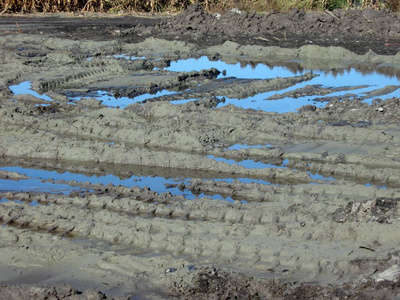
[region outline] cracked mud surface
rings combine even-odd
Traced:
[[[233,299],[394,299],[399,292],[400,272],[399,242],[400,186],[400,101],[397,96],[400,61],[397,43],[400,30],[397,15],[385,12],[334,12],[339,21],[328,14],[293,12],[286,15],[270,14],[263,16],[228,13],[215,22],[216,17],[205,13],[195,6],[177,17],[148,19],[129,18],[4,17],[0,19],[0,190],[0,268],[0,298],[29,299],[34,295],[64,299]],[[255,67],[284,68],[290,75],[280,76],[242,77],[217,67],[178,71],[168,70],[174,61],[203,57],[212,62]],[[259,94],[266,105],[289,99],[293,102],[309,97],[314,99],[287,113],[240,107],[242,103],[254,101]],[[329,73],[339,77],[347,72],[379,75],[390,83],[368,83],[367,79],[335,84],[323,81]],[[12,32],[17,18],[23,33]],[[293,38],[294,22],[299,22],[298,37]],[[48,20],[37,28],[30,26],[43,18]],[[360,30],[355,30],[349,19],[356,19]],[[276,34],[286,28],[286,41]],[[237,22],[247,24],[247,32],[238,27]],[[99,92],[113,100],[98,100]],[[205,35],[210,30],[216,34],[207,39]],[[390,21],[391,28],[381,27]],[[320,24],[313,31],[311,24]]]

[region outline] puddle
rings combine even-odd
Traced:
[[[131,60],[144,59],[145,59],[147,58],[143,56],[139,57],[131,55],[123,54],[119,54],[117,55],[113,55],[113,57],[119,59],[119,58]]]
[[[380,74],[376,72],[365,74],[355,69],[350,69],[340,73],[326,72],[318,70],[312,72],[319,75],[309,81],[300,83],[278,92],[274,91],[258,94],[254,96],[243,99],[237,99],[225,97],[225,102],[218,104],[217,108],[231,104],[246,109],[253,109],[279,113],[294,112],[304,105],[311,104],[321,108],[327,104],[320,101],[325,97],[339,97],[348,94],[352,94],[356,97],[364,97],[364,102],[371,104],[373,100],[378,98],[383,100],[398,96],[399,88],[386,94],[374,97],[367,95],[372,92],[383,88],[389,85],[399,85],[400,81],[394,76],[388,76]],[[301,75],[312,70],[293,71],[281,66],[276,66],[272,67],[262,64],[258,64],[255,66],[248,65],[244,66],[239,63],[234,64],[230,64],[220,61],[211,61],[206,56],[196,59],[188,59],[171,62],[171,66],[165,69],[171,71],[181,72],[186,71],[201,71],[199,70],[213,67],[225,72],[221,73],[218,78],[229,76],[238,78],[257,79],[264,79],[280,77],[288,77]],[[291,97],[287,97],[277,100],[266,100],[270,97],[277,94],[280,95],[309,85],[320,85],[325,88],[336,88],[360,85],[365,86],[355,90],[333,91],[325,95],[314,95],[295,98]],[[178,104],[175,100],[173,103]]]
[[[376,185],[369,183],[367,183],[363,186],[368,187],[374,186],[380,189],[386,189],[388,188],[384,185]]]
[[[279,77],[289,77],[306,73],[306,71],[299,72],[294,72],[284,67],[277,66],[271,67],[264,64],[257,64],[256,66],[244,65],[239,63],[231,64],[226,63],[220,60],[216,61],[211,60],[206,56],[198,58],[185,59],[171,62],[169,67],[163,69],[175,72],[181,72],[200,71],[204,69],[216,68],[222,72],[217,78],[230,77],[234,77],[242,79],[265,79]]]
[[[383,88],[388,85],[397,85],[400,83],[396,77],[389,77],[376,73],[365,75],[353,69],[344,73],[340,76],[319,72],[313,72],[321,75],[309,81],[300,83],[278,92],[274,91],[263,93],[244,99],[234,99],[225,97],[225,103],[219,103],[217,107],[222,107],[230,104],[247,109],[262,110],[268,112],[283,113],[294,112],[305,105],[312,104],[319,108],[323,108],[327,103],[320,101],[325,97],[339,97],[348,94],[352,94],[356,97],[364,97],[367,93]],[[278,100],[266,100],[270,97],[277,94],[280,95],[310,85],[315,85],[320,84],[324,87],[328,87],[335,88],[349,86],[349,83],[355,85],[368,85],[370,86],[359,89],[332,92],[322,96],[316,95],[293,98],[288,96]],[[398,96],[399,90],[397,90],[388,94],[364,99],[363,102],[371,104],[373,100],[378,98],[383,100]]]
[[[252,109],[278,113],[296,112],[300,107],[311,104],[321,108],[325,106],[324,98],[345,96],[352,98],[357,97],[362,98],[365,103],[371,104],[374,99],[388,99],[398,95],[400,90],[400,81],[394,76],[383,75],[377,72],[365,74],[352,68],[341,72],[333,71],[328,72],[319,70],[312,70],[318,76],[309,81],[298,83],[286,89],[262,93],[243,99],[230,98],[223,95],[215,95],[220,98],[224,97],[225,101],[218,104],[217,107],[222,107],[231,104],[246,109]],[[271,66],[260,63],[254,65],[239,63],[229,64],[220,60],[214,61],[204,56],[196,59],[192,58],[171,62],[169,67],[163,69],[173,72],[181,72],[200,71],[204,69],[216,68],[222,72],[217,78],[230,77],[235,77],[239,79],[267,79],[279,77],[283,78],[301,75],[312,71],[307,69],[294,70],[280,66]],[[192,97],[188,99],[182,99],[181,92],[162,90],[153,94],[147,93],[133,98],[125,97],[116,98],[110,92],[99,90],[77,97],[70,98],[72,102],[84,98],[95,98],[101,101],[105,106],[116,108],[124,108],[133,103],[141,102],[163,96],[180,95],[179,100],[169,101],[174,104],[182,104],[197,100]],[[331,88],[333,92],[322,95],[309,95],[300,97],[282,96],[286,93],[308,86],[319,86],[323,88]],[[44,100],[51,101],[53,100],[45,94],[41,95],[31,89],[31,82],[26,81],[16,85],[9,86],[10,90],[16,95],[29,94]],[[146,58],[123,54],[112,56],[117,59],[127,59],[132,60]],[[271,97],[281,95],[282,99],[274,100],[267,100]],[[344,89],[350,86],[359,88],[348,90]],[[389,86],[386,92],[382,89]]]
[[[176,105],[181,104],[185,104],[189,102],[192,102],[200,99],[196,99],[192,98],[194,99],[190,99],[176,100],[171,101],[169,102]]]
[[[72,187],[66,184],[55,184],[48,182],[43,182],[42,179],[47,179],[52,177],[45,178],[33,177],[34,178],[14,180],[0,179],[0,191],[11,191],[15,192],[20,191],[48,192],[57,193],[61,193],[67,195],[74,191],[78,191],[83,190],[77,187]],[[8,168],[1,168],[0,170],[8,170]],[[23,172],[29,169],[23,169],[21,168]]]
[[[244,65],[240,63],[230,64],[224,62],[220,60],[216,61],[210,60],[206,55],[197,59],[185,59],[177,61],[171,63],[170,67],[165,68],[165,70],[180,72],[199,71],[203,69],[216,68],[221,71],[226,70],[226,76],[221,73],[218,78],[227,77],[235,77],[241,79],[267,79],[280,77],[282,78],[302,75],[311,72],[320,75],[307,82],[298,84],[285,90],[288,91],[293,90],[306,85],[313,85],[320,84],[324,87],[343,87],[361,85],[369,85],[369,87],[353,91],[361,96],[363,93],[382,88],[388,85],[399,85],[400,81],[394,76],[383,75],[377,72],[373,72],[366,74],[353,68],[349,70],[343,70],[343,72],[329,72],[318,70],[312,70],[306,69],[294,71],[282,66],[269,66],[265,64],[259,63],[255,65]],[[334,92],[328,95],[336,96],[342,94],[342,92]],[[278,93],[283,93],[283,90]]]
[[[266,148],[273,149],[273,146],[271,144],[263,145],[254,145],[240,144],[236,144],[227,148],[227,150],[239,150],[243,149],[260,148]]]
[[[26,204],[26,203],[31,206],[35,206],[40,205],[37,201],[33,201],[27,202],[29,203],[19,200],[10,200],[3,198],[0,199],[0,204],[12,201],[13,202],[20,204]]]
[[[90,92],[88,96],[81,97],[77,97],[69,98],[73,101],[77,101],[81,99],[94,98],[102,102],[102,104],[109,107],[118,108],[124,108],[129,105],[135,103],[141,102],[149,99],[162,96],[175,94],[176,92],[165,90],[159,91],[153,94],[148,93],[137,96],[134,98],[124,97],[120,97],[116,98],[108,92],[99,90],[100,91]]]
[[[323,175],[316,173],[312,173],[309,171],[307,172],[311,179],[318,180],[333,181],[337,180],[335,178],[330,176],[331,177],[324,177]]]
[[[218,200],[223,200],[233,202],[234,200],[230,197],[217,194],[211,195],[199,194],[201,195],[194,194],[188,190],[181,190],[177,187],[170,187],[170,185],[178,184],[182,182],[186,185],[190,185],[190,178],[183,179],[181,178],[169,178],[153,176],[133,176],[124,180],[111,174],[103,176],[88,176],[81,174],[67,172],[61,173],[54,171],[26,168],[14,166],[12,167],[4,167],[0,168],[2,170],[21,173],[26,175],[31,178],[18,181],[0,179],[0,191],[36,191],[56,193],[62,193],[67,195],[74,191],[79,191],[83,189],[66,184],[58,184],[44,181],[50,179],[55,180],[76,181],[82,183],[88,182],[92,184],[101,184],[105,185],[109,184],[125,186],[127,187],[138,186],[142,188],[147,187],[159,193],[169,192],[173,195],[182,195],[189,199],[193,199],[203,197],[207,197]],[[264,184],[272,184],[265,181],[248,178],[240,178],[236,180],[247,183],[254,182]],[[228,178],[226,179],[217,179],[217,181],[234,181]]]
[[[25,81],[17,85],[13,85],[9,86],[9,88],[14,94],[15,95],[19,95],[28,94],[36,97],[37,98],[49,101],[53,101],[53,99],[52,99],[45,94],[43,94],[41,95],[31,89],[31,82],[29,81]]]
[[[238,162],[238,161],[232,159],[228,159],[221,157],[216,157],[212,155],[207,155],[208,158],[215,160],[219,162],[223,162],[228,164],[231,165],[237,165],[242,166],[246,168],[253,169],[274,168],[286,168],[288,167],[282,165],[266,164],[261,162],[257,162],[253,160],[249,159],[243,160]]]
[[[287,159],[283,160],[281,164],[280,165],[276,164],[268,164],[261,162],[248,159],[240,161],[237,161],[233,159],[228,159],[221,157],[216,157],[213,155],[207,155],[208,158],[213,159],[216,161],[226,163],[230,165],[237,165],[242,166],[246,168],[253,169],[275,168],[284,169],[288,169],[287,165],[290,161]],[[322,175],[317,173],[313,173],[309,171],[307,171],[307,173],[311,179],[316,180],[332,181],[336,181],[336,178],[329,176],[331,177],[325,177]],[[292,169],[295,170],[297,169]]]
[[[215,181],[223,181],[229,183],[233,183],[235,180],[240,182],[243,183],[249,184],[254,183],[265,185],[280,185],[278,184],[277,184],[265,181],[266,180],[247,178],[240,178],[232,179],[233,178],[218,179],[216,178],[212,180]]]

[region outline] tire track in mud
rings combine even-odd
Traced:
[[[10,68],[10,74],[0,73],[2,84],[6,86],[21,80],[31,80],[33,88],[51,93],[56,101],[50,103],[23,94],[13,98],[3,92],[0,104],[0,158],[5,166],[22,166],[96,176],[110,174],[128,179],[135,172],[172,178],[172,173],[181,180],[166,187],[180,189],[182,194],[160,193],[148,188],[141,188],[132,181],[129,186],[104,185],[36,177],[44,182],[79,188],[68,195],[44,192],[12,192],[5,187],[0,192],[1,245],[9,253],[24,245],[28,235],[34,249],[50,245],[49,255],[62,255],[60,239],[76,246],[72,254],[78,256],[85,252],[78,245],[92,242],[107,254],[96,254],[88,273],[118,275],[118,280],[141,283],[132,279],[132,274],[148,273],[144,278],[150,285],[163,288],[177,282],[184,282],[186,287],[191,287],[194,274],[188,275],[187,265],[217,266],[230,270],[236,270],[257,278],[275,278],[290,281],[329,283],[345,282],[349,278],[371,278],[380,263],[397,250],[399,229],[400,135],[398,130],[399,102],[395,99],[365,104],[360,99],[338,101],[333,99],[324,107],[308,106],[297,113],[279,114],[240,108],[230,105],[219,107],[218,93],[242,96],[290,86],[311,79],[313,74],[269,80],[232,80],[231,85],[221,86],[217,70],[176,73],[154,69],[167,62],[153,59],[121,60],[103,56],[129,49],[128,45],[107,43],[78,45],[70,41],[43,40],[48,49],[38,47],[37,57],[20,56],[16,67]],[[130,105],[124,109],[109,109],[94,99],[70,102],[66,94],[86,90],[96,91],[101,87],[113,93],[141,93],[169,88],[188,93],[203,89],[210,97],[179,105],[168,103],[164,97]],[[0,177],[6,181],[17,180],[23,186],[26,175],[2,171]],[[214,195],[230,196],[233,203],[209,199]],[[177,49],[171,56],[186,55],[185,49]],[[202,197],[189,200],[185,192]],[[136,74],[140,80],[130,81]],[[368,263],[355,264],[361,259]],[[29,255],[21,263],[28,263]],[[95,55],[91,61],[84,60]]]
[[[284,205],[268,205],[264,211],[260,212],[260,207],[253,208],[245,206],[238,207],[234,210],[225,212],[225,218],[218,217],[219,226],[212,225],[215,221],[206,220],[189,222],[181,219],[167,218],[158,218],[157,223],[153,221],[158,209],[146,217],[132,216],[129,211],[134,210],[137,203],[129,199],[114,199],[106,196],[101,199],[102,205],[83,199],[74,198],[67,202],[53,201],[53,205],[31,207],[9,202],[2,205],[0,209],[1,218],[4,224],[69,236],[77,238],[94,237],[112,243],[136,246],[145,251],[170,252],[176,255],[189,255],[195,259],[204,263],[217,257],[223,261],[229,262],[230,266],[240,268],[251,263],[258,270],[273,268],[279,269],[288,268],[293,275],[309,271],[313,272],[312,276],[317,276],[322,270],[317,271],[315,263],[326,271],[338,272],[337,268],[329,265],[328,261],[333,262],[346,251],[350,252],[354,247],[336,248],[334,244],[348,240],[353,243],[384,244],[394,237],[389,233],[381,233],[378,242],[373,236],[369,239],[362,235],[367,231],[372,232],[381,228],[378,222],[366,223],[371,219],[365,218],[349,231],[343,231],[343,225],[309,219],[302,221],[293,219],[293,211],[296,207]],[[314,241],[318,241],[318,252],[333,247],[335,254],[317,259],[304,253],[293,254],[291,248],[296,244],[299,249]],[[205,235],[209,238],[207,243],[201,243],[201,237]],[[206,216],[210,208],[206,206],[202,208]],[[174,214],[163,210],[167,217]],[[313,227],[313,222],[319,223],[318,228]],[[304,226],[311,228],[304,234]],[[301,257],[302,265],[296,263]],[[399,226],[397,221],[390,226]],[[342,271],[344,261],[340,260]],[[329,235],[325,230],[330,227]]]
[[[279,180],[292,178],[299,181],[308,182],[310,177],[303,171],[310,171],[332,175],[338,178],[356,178],[359,182],[395,185],[399,182],[398,162],[393,158],[339,153],[333,156],[325,150],[313,154],[284,152],[278,148],[274,150],[256,148],[237,151],[228,151],[221,148],[245,136],[253,136],[256,140],[269,143],[266,137],[274,136],[274,140],[278,145],[289,136],[295,137],[295,133],[299,132],[301,137],[307,136],[313,143],[328,139],[335,140],[334,134],[340,134],[339,142],[334,143],[336,149],[342,143],[344,149],[351,147],[370,151],[374,147],[383,153],[394,145],[399,144],[399,138],[378,128],[372,131],[372,125],[368,129],[353,127],[343,128],[321,124],[300,126],[281,117],[258,113],[251,123],[247,121],[248,113],[234,112],[235,120],[231,118],[229,111],[221,110],[228,118],[228,122],[215,122],[222,112],[208,111],[207,117],[197,118],[198,111],[190,111],[167,104],[150,104],[138,107],[138,111],[126,110],[121,111],[97,110],[87,113],[83,110],[71,109],[74,116],[67,127],[65,123],[66,115],[62,118],[43,118],[41,114],[22,108],[14,104],[15,111],[4,112],[3,124],[9,132],[26,128],[35,128],[35,133],[46,139],[50,139],[48,143],[21,142],[31,146],[23,148],[18,146],[19,141],[8,142],[14,147],[2,150],[3,155],[75,160],[75,159],[92,161],[202,170],[213,172],[222,172],[219,166],[224,165],[224,172]],[[207,153],[220,157],[239,159],[250,159],[260,157],[265,157],[294,160],[286,169],[250,169],[234,165],[226,165],[203,156]],[[296,163],[296,160],[311,160],[312,164]],[[277,133],[281,127],[286,128],[280,137]],[[195,127],[199,129],[196,133],[197,137],[193,135]],[[342,141],[351,139],[351,144]],[[315,137],[311,134],[316,131]],[[384,165],[384,168],[375,167]]]
[[[292,240],[296,238],[296,231],[293,225],[282,220],[285,225],[272,223],[260,227],[254,224],[251,229],[247,227],[235,229],[233,236],[234,241],[229,241],[231,233],[220,227],[213,227],[212,233],[207,229],[203,228],[202,223],[197,222],[192,225],[180,220],[171,220],[163,219],[159,220],[156,226],[149,218],[116,216],[114,211],[109,211],[107,207],[102,206],[105,210],[93,212],[82,210],[82,206],[74,208],[69,205],[67,211],[62,207],[52,206],[40,207],[40,212],[37,207],[32,207],[28,210],[20,210],[21,206],[17,204],[13,205],[7,204],[2,207],[2,218],[5,224],[12,224],[56,233],[67,234],[78,237],[96,237],[107,241],[133,245],[145,249],[172,252],[179,254],[189,254],[197,257],[222,256],[226,259],[234,259],[239,264],[252,258],[259,248],[268,249],[260,240],[254,245],[246,243],[246,236],[258,236],[261,230],[262,234],[290,236]],[[308,239],[321,241],[321,232],[311,232]],[[237,245],[236,249],[226,249],[220,242],[221,235],[224,242]],[[209,243],[200,245],[198,241],[200,236],[205,234],[209,237]],[[263,256],[268,264],[272,254],[264,251]],[[340,233],[335,233],[323,238],[327,242]],[[348,238],[357,240],[356,235]],[[282,254],[275,255],[278,260]],[[229,226],[238,222],[229,222]],[[244,217],[235,217],[239,220]],[[381,241],[386,239],[383,235]],[[260,263],[261,258],[255,262]],[[242,256],[238,259],[236,255]],[[285,259],[286,264],[290,262]],[[236,242],[239,237],[240,242]],[[83,220],[90,220],[89,222]]]

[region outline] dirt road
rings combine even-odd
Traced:
[[[400,279],[399,241],[400,134],[399,127],[400,19],[390,12],[358,11],[306,14],[298,10],[285,14],[270,13],[262,16],[235,11],[222,16],[207,14],[196,5],[183,14],[168,18],[32,16],[0,18],[0,249],[0,299],[25,299],[55,297],[62,299],[357,299],[397,299]]]

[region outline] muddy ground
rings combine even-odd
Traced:
[[[325,72],[339,75],[349,70],[400,78],[400,19],[393,13],[382,11],[340,11],[307,14],[297,10],[284,14],[270,12],[262,16],[235,11],[220,16],[205,13],[196,5],[179,16],[150,18],[97,16],[1,16],[0,21],[0,232],[0,299],[162,299],[398,299],[400,290],[399,218],[400,180],[400,97],[383,98],[399,91],[396,83],[377,88],[362,96],[351,92],[364,86],[365,82],[349,82],[338,87],[307,84]],[[302,74],[258,79],[231,76],[216,68],[177,72],[167,70],[174,60],[202,57],[231,64],[278,66]],[[229,99],[245,100],[267,92],[274,93],[263,102],[319,96],[317,100],[292,112],[280,113],[242,107],[229,103]],[[95,97],[98,90],[118,99],[149,95],[143,101],[112,107]],[[18,94],[13,87],[28,82],[29,88]],[[94,180],[112,177],[122,184]],[[127,53],[130,59],[113,56]],[[167,90],[171,93],[155,94]]]

